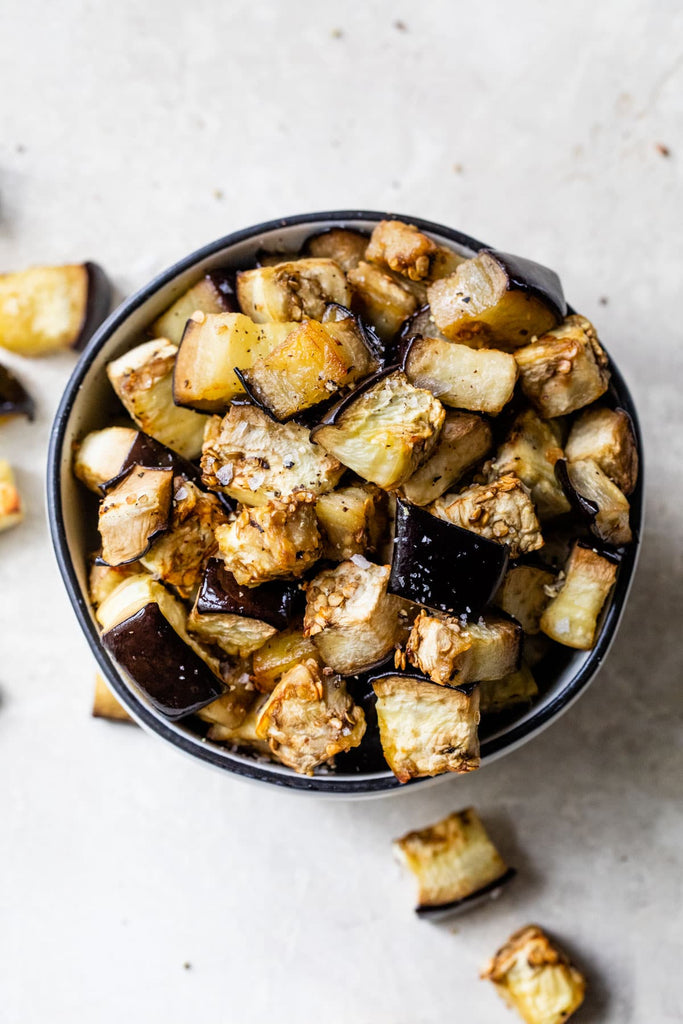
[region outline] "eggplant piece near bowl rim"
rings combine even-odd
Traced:
[[[562,459],[554,466],[557,478],[574,511],[587,523],[592,534],[600,541],[612,547],[620,547],[631,542],[633,537],[629,523],[630,507],[628,500],[623,493],[609,478],[594,461],[589,459],[572,462]]]
[[[8,368],[0,363],[0,420],[5,417],[24,415],[30,422],[35,418],[35,405],[34,401],[17,376]]]

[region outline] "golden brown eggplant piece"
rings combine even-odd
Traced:
[[[435,500],[455,484],[470,469],[486,457],[492,443],[492,432],[487,420],[480,416],[459,411],[447,411],[439,439],[429,458],[415,471],[402,488],[405,498],[415,505],[424,506]]]
[[[430,508],[433,514],[460,527],[507,546],[513,558],[536,550],[543,546],[543,540],[533,504],[523,484],[514,474],[509,474],[487,484],[470,486],[458,494],[448,494],[436,500]]]
[[[540,618],[549,600],[546,588],[552,586],[555,580],[555,574],[541,567],[527,565],[517,565],[509,569],[494,599],[494,603],[507,614],[511,616],[519,622],[525,634],[534,635],[540,631]]]
[[[582,413],[572,426],[565,449],[566,458],[572,462],[591,458],[625,495],[629,495],[635,487],[638,475],[638,453],[632,424],[629,416],[623,409],[591,408]]]
[[[278,633],[268,640],[253,654],[253,678],[256,686],[262,692],[270,694],[284,674],[296,665],[312,659],[322,668],[323,662],[316,646],[311,638],[304,636],[300,628],[292,628]]]
[[[229,275],[221,271],[213,271],[206,274],[178,298],[151,324],[150,333],[156,338],[167,338],[172,344],[179,345],[188,320],[198,311],[208,315],[236,311],[236,299]]]
[[[489,468],[489,479],[494,480],[509,473],[514,473],[528,489],[539,519],[543,521],[568,512],[570,505],[555,475],[555,463],[563,457],[560,430],[556,423],[542,420],[533,409],[527,409],[517,416],[504,442],[499,448],[495,458]]]
[[[470,682],[499,679],[515,671],[519,665],[521,646],[521,627],[509,620],[487,614],[475,622],[467,623],[457,617],[423,611],[415,619],[406,649],[407,660],[435,683],[448,686],[462,686]]]
[[[365,555],[376,551],[386,526],[385,496],[379,488],[366,484],[358,484],[341,488],[318,497],[316,505],[316,513],[323,540],[323,557],[339,562],[349,559],[354,555]]]
[[[321,320],[329,303],[337,303],[348,308],[350,301],[350,294],[344,273],[333,260],[321,258],[304,258],[239,272],[237,276],[237,293],[240,309],[257,323],[272,321],[300,321],[306,318]]]
[[[362,317],[373,326],[382,341],[388,342],[398,333],[404,322],[418,309],[419,301],[410,285],[399,277],[388,272],[366,261],[362,261],[348,273],[348,282],[352,289],[353,307]]]
[[[135,561],[147,552],[156,537],[168,529],[171,515],[173,474],[171,469],[149,469],[136,465],[103,499],[100,506],[98,526],[102,541],[102,559],[107,565],[116,566]]]
[[[406,375],[415,386],[427,389],[446,405],[461,409],[495,414],[499,413],[512,397],[517,377],[517,369],[514,358],[511,354],[492,349],[474,350],[465,345],[444,341],[434,337],[415,337],[409,346],[404,363]]]
[[[597,619],[616,579],[617,565],[594,551],[576,543],[564,570],[564,579],[559,578],[557,595],[550,601],[541,617],[540,624],[541,630],[553,640],[570,647],[587,650],[593,647],[596,637]]]
[[[369,237],[354,230],[339,228],[332,228],[308,239],[304,246],[303,253],[307,256],[334,260],[346,274],[357,266],[364,257]]]
[[[619,546],[630,543],[633,539],[629,521],[630,515],[629,501],[623,493],[591,458],[574,462],[558,462],[557,469],[558,475],[573,506],[588,519],[593,533],[603,542],[615,546]]]
[[[480,700],[480,710],[482,714],[500,713],[522,704],[529,704],[538,696],[538,687],[531,671],[527,664],[523,662],[517,670],[500,679],[483,681],[479,684]]]

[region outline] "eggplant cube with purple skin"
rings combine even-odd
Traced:
[[[502,885],[514,877],[515,872],[508,867],[489,837],[482,821],[474,808],[469,807],[425,828],[410,832],[393,843],[396,856],[414,875],[418,884],[418,914],[431,916],[455,911],[467,906],[479,897],[490,896],[498,891]]]
[[[591,649],[594,645],[597,629],[597,620],[615,581],[617,573],[617,564],[592,550],[576,543],[564,569],[564,577],[559,579],[555,586],[556,594],[550,601],[540,619],[541,630],[554,641],[570,647],[583,650]]]
[[[304,258],[239,272],[237,276],[237,296],[240,309],[257,323],[272,321],[300,321],[306,318],[321,320],[329,303],[337,303],[348,308],[350,301],[350,292],[344,273],[333,260],[321,258]]]
[[[171,515],[173,474],[172,469],[150,469],[137,465],[101,500],[98,525],[102,541],[102,559],[106,564],[115,566],[138,560],[146,553],[155,539],[169,528]]]
[[[464,529],[469,530],[483,537],[507,546],[512,558],[540,549],[544,543],[534,506],[524,485],[514,474],[508,474],[488,484],[475,484],[457,494],[448,494],[436,500],[431,507],[433,514]]]
[[[606,544],[620,546],[632,542],[632,532],[630,526],[630,503],[624,494],[592,459],[584,459],[575,462],[557,463],[556,470],[571,502],[588,521],[593,534]]]
[[[499,679],[515,671],[519,665],[521,645],[521,626],[506,619],[489,615],[469,623],[454,617],[422,611],[415,619],[406,649],[407,659],[436,684],[450,686],[461,686],[476,681]]]
[[[17,376],[6,366],[0,364],[0,425],[6,417],[23,415],[30,421],[34,420],[35,410],[35,404],[32,398]]]
[[[151,332],[155,338],[165,338],[175,345],[179,345],[188,320],[197,312],[208,314],[218,314],[226,312],[234,312],[236,308],[236,299],[229,274],[219,271],[213,271],[208,273],[179,297],[151,326]]]
[[[373,326],[381,340],[389,343],[399,331],[406,320],[414,314],[420,303],[410,283],[382,268],[362,260],[356,267],[348,272],[348,281],[352,290],[354,311],[359,312],[362,317]]]
[[[533,409],[528,409],[517,416],[504,442],[499,448],[489,471],[489,479],[495,479],[513,472],[528,489],[539,519],[543,521],[568,512],[570,507],[567,499],[555,476],[555,463],[563,456],[560,431],[557,423],[542,420]]]
[[[638,475],[638,453],[632,424],[629,416],[623,409],[595,408],[584,411],[572,426],[565,450],[567,459],[572,462],[591,458],[625,495],[630,494],[635,487]]]
[[[550,599],[546,589],[554,584],[555,573],[540,567],[528,565],[517,565],[509,569],[493,601],[499,608],[519,622],[525,634],[534,635],[539,632],[541,616]]]

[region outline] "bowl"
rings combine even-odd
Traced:
[[[88,552],[95,548],[93,498],[73,477],[71,466],[73,443],[90,430],[104,426],[118,405],[105,374],[106,364],[132,346],[150,323],[183,292],[208,271],[216,268],[248,266],[259,250],[295,252],[310,235],[338,225],[371,230],[377,222],[390,216],[409,221],[465,256],[473,255],[485,244],[453,229],[415,217],[367,211],[336,211],[292,216],[250,227],[214,241],[176,263],[120,305],[95,334],[82,355],[65,390],[54,423],[49,451],[47,490],[50,529],[59,567],[77,618],[100,669],[118,699],[141,726],[192,757],[237,776],[290,789],[350,798],[390,793],[436,781],[426,777],[401,786],[389,770],[368,770],[361,762],[352,770],[320,770],[312,777],[298,775],[290,769],[210,742],[181,722],[171,722],[161,716],[128,682],[101,644],[87,594]],[[509,713],[488,723],[481,735],[482,764],[487,764],[527,742],[560,715],[581,695],[601,667],[616,633],[634,573],[642,524],[642,446],[637,415],[631,396],[613,360],[611,399],[631,415],[641,458],[641,470],[637,486],[630,499],[634,542],[624,552],[611,598],[602,613],[597,642],[591,651],[558,650],[535,670],[541,694],[536,704],[521,713]]]

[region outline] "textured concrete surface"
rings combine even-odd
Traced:
[[[70,356],[30,363],[11,358],[39,400],[39,421],[0,428],[0,455],[14,461],[29,510],[24,527],[0,537],[0,1016],[3,1024],[232,1022],[324,1020],[327,1024],[428,1024],[461,1018],[491,1024],[513,1020],[489,986],[477,980],[479,967],[514,927],[536,920],[558,935],[589,973],[590,995],[577,1020],[587,1024],[670,1024],[683,1018],[680,978],[681,875],[680,758],[682,565],[680,244],[683,137],[683,11],[673,0],[482,3],[363,4],[160,3],[6,0],[0,42],[0,269],[96,257],[110,270],[122,295],[199,244],[254,221],[302,210],[357,206],[422,214],[557,267],[572,303],[596,321],[641,407],[648,456],[648,523],[641,565],[620,636],[598,681],[566,717],[520,751],[473,776],[377,803],[323,803],[238,783],[186,760],[136,729],[89,719],[93,666],[55,569],[43,511],[44,466],[51,416],[75,360]],[[391,859],[390,839],[472,801],[521,875],[500,901],[444,927],[414,919],[411,886]]]

